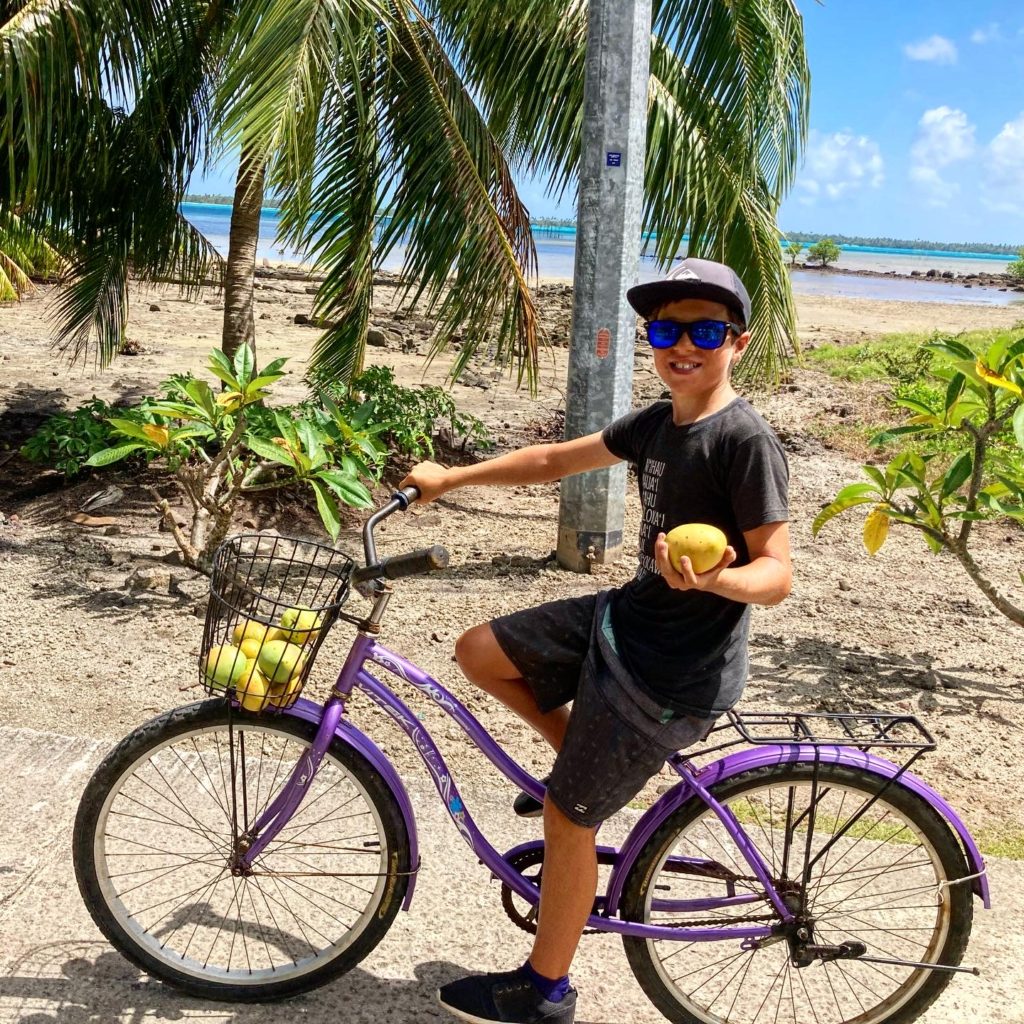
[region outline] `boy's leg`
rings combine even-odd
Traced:
[[[544,816],[545,849],[537,934],[529,960],[533,969],[546,978],[557,979],[567,975],[588,918],[592,910],[598,884],[598,868],[596,852],[596,828],[581,826],[565,816],[551,799],[545,801]]]
[[[530,687],[523,678],[519,670],[499,646],[489,622],[469,629],[460,636],[455,645],[456,660],[466,678],[489,693],[520,716],[547,740],[556,752],[560,749],[569,720],[569,709],[564,705],[546,713],[541,711]]]

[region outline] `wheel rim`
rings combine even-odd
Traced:
[[[782,939],[754,950],[742,950],[738,944],[646,941],[656,971],[677,1002],[698,1020],[714,1024],[755,1024],[783,1019],[791,1024],[879,1024],[905,1005],[929,979],[930,971],[853,960],[817,961],[804,969],[792,966],[788,941]],[[814,943],[833,945],[855,940],[867,944],[867,955],[921,962],[938,962],[950,930],[951,905],[940,855],[923,829],[882,797],[817,861],[807,887]],[[661,854],[646,893],[644,920],[657,925],[678,921],[727,921],[773,913],[767,901],[739,905],[725,911],[677,913],[670,901],[728,895],[726,881],[666,869],[679,856],[716,861],[740,877],[753,874],[718,818],[709,809],[685,825]],[[797,783],[766,782],[749,786],[724,799],[779,880],[785,858],[786,818],[797,823],[810,806],[811,778]],[[810,849],[811,860],[874,793],[822,779]],[[800,879],[806,857],[807,816],[792,830],[786,878]],[[764,892],[754,881],[733,881],[734,893]],[[797,897],[802,887],[790,887]]]
[[[233,789],[228,726],[221,724],[188,730],[145,752],[114,782],[101,809],[94,837],[96,873],[103,898],[122,930],[149,955],[180,973],[221,984],[258,985],[293,979],[324,967],[351,946],[372,922],[389,883],[387,838],[380,815],[359,779],[328,751],[295,815],[255,861],[251,877],[233,877],[231,870],[233,804],[240,830],[257,818],[284,784],[308,742],[271,723],[237,723],[234,728],[235,782]]]

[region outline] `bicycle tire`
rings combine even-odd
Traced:
[[[945,885],[969,874],[963,852],[948,825],[923,799],[894,783],[823,857],[807,888],[816,942],[836,945],[846,940],[866,942],[868,955],[958,966],[970,935],[973,913],[972,894],[968,884]],[[872,964],[849,958],[795,968],[785,938],[745,952],[738,942],[678,943],[623,937],[627,959],[638,982],[661,1013],[674,1024],[748,1024],[765,1019],[794,1024],[906,1024],[926,1010],[950,981],[950,972]],[[672,920],[710,923],[774,913],[767,901],[701,913],[672,911],[670,895],[676,890],[687,899],[729,894],[724,880],[699,876],[675,857],[696,856],[720,863],[739,876],[752,874],[715,814],[696,798],[676,810],[645,844],[623,887],[623,917],[662,925]],[[800,825],[799,808],[809,809],[814,765],[794,764],[754,768],[714,787],[713,796],[730,807],[772,868],[773,878],[802,879],[807,847],[807,816]],[[841,766],[820,764],[810,859],[879,788],[885,780]],[[733,892],[764,892],[755,882],[732,880]],[[789,870],[782,868],[786,831],[792,836]],[[793,793],[792,828],[785,828],[788,794]],[[788,888],[797,900],[803,885]]]
[[[80,892],[98,928],[117,949],[143,971],[197,997],[238,1002],[261,1001],[295,995],[319,986],[356,966],[383,939],[406,895],[411,867],[408,834],[401,811],[382,777],[361,754],[335,738],[293,817],[256,860],[252,877],[231,876],[232,813],[251,823],[288,778],[300,752],[314,740],[316,727],[292,716],[259,716],[233,710],[221,699],[176,708],[133,731],[104,759],[87,785],[76,818],[72,851]]]

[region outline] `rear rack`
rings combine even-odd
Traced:
[[[878,713],[772,712],[740,711],[733,710],[726,713],[728,721],[715,729],[732,727],[744,741],[753,744],[787,744],[796,743],[813,746],[851,746],[864,750],[874,747],[899,748],[923,752],[935,749],[936,741],[916,717],[909,715]]]

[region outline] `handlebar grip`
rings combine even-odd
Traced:
[[[431,547],[386,558],[374,565],[356,569],[352,574],[352,581],[357,585],[370,580],[379,578],[396,579],[407,576],[421,574],[446,568],[449,562],[449,552],[439,544]]]

